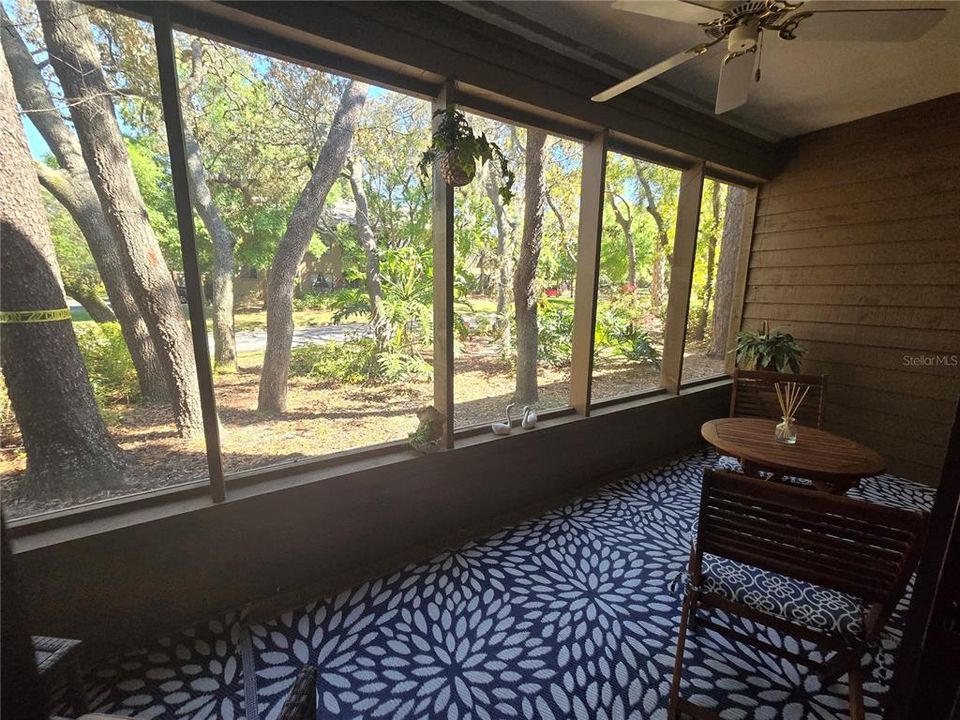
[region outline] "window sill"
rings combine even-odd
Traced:
[[[226,500],[216,503],[209,497],[207,482],[202,482],[79,507],[9,522],[8,529],[15,553],[33,550],[141,524],[147,524],[183,514],[197,512],[215,512],[217,508],[304,485],[343,477],[379,467],[421,461],[465,448],[503,441],[512,442],[532,433],[549,432],[570,424],[590,420],[567,408],[546,413],[535,429],[527,430],[516,427],[509,436],[496,436],[481,426],[457,431],[455,448],[428,455],[414,452],[402,441],[341,453],[301,464],[293,464],[233,475],[228,479]],[[662,390],[605,402],[591,408],[590,417],[605,416],[676,399]],[[729,377],[721,377],[681,389],[679,397],[705,392],[731,384]]]

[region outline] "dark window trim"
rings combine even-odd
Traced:
[[[158,519],[246,499],[252,496],[284,490],[292,486],[346,477],[372,468],[404,462],[418,462],[426,457],[408,448],[403,440],[362,450],[349,450],[312,461],[248,474],[236,474],[228,484],[227,499],[222,503],[215,503],[210,499],[207,481],[197,481],[176,487],[145,491],[136,495],[99,501],[82,506],[11,520],[6,524],[11,538],[24,540],[32,545],[48,545],[111,530],[118,527],[148,523]],[[676,399],[675,395],[659,390],[605,401],[594,408],[603,410],[603,414],[629,411],[638,405],[655,404]],[[558,426],[590,419],[569,408],[546,413],[541,425],[531,430],[524,430],[524,434],[546,431]],[[503,439],[491,433],[472,432],[461,435],[464,447],[496,442]],[[697,392],[730,383],[728,377],[685,392]],[[298,477],[299,482],[278,485],[276,481]],[[50,532],[52,537],[41,538]]]
[[[178,486],[99,501],[77,507],[9,520],[7,526],[11,538],[24,539],[59,531],[56,542],[109,529],[117,524],[133,524],[224,503],[214,503],[210,497],[207,481],[201,480]],[[402,462],[415,462],[427,458],[406,446],[406,441],[396,441],[366,448],[344,451],[308,461],[228,475],[226,504],[257,494],[275,491],[275,481],[296,477],[304,478],[303,482],[322,482],[329,479],[344,477],[375,467]],[[591,407],[606,413],[628,411],[638,404],[660,403],[676,398],[662,389],[605,400]],[[538,427],[523,433],[533,433],[560,425],[589,419],[570,407],[543,412]],[[457,438],[466,441],[461,447],[494,442],[503,439],[489,432],[489,426],[484,425],[458,431]],[[729,377],[702,383],[693,392],[711,388],[717,383],[730,383]],[[135,518],[149,510],[158,510],[158,516]],[[323,474],[311,479],[310,474]]]
[[[479,423],[462,427],[454,427],[454,440],[472,437],[485,433],[491,432],[490,428],[492,423],[499,422],[502,418],[493,417],[487,422]],[[576,414],[576,410],[570,405],[564,407],[542,410],[544,411],[537,410],[538,418],[538,422],[564,417]],[[515,428],[520,426],[520,419],[514,419],[511,426]]]
[[[725,379],[731,379],[731,376],[727,372],[724,372],[713,375],[686,382],[682,382],[680,386],[681,390],[691,388]]]
[[[665,388],[660,387],[650,389],[611,397],[596,401],[591,403],[591,409],[599,409],[621,404],[653,398],[662,395],[665,397],[674,397]]]

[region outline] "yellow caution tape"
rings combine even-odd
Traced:
[[[61,308],[63,309],[44,310],[0,312],[0,324],[20,324],[53,322],[65,320],[70,320],[72,316],[69,308]]]

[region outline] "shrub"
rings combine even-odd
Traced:
[[[325,307],[334,312],[331,319],[334,324],[341,324],[346,318],[360,315],[368,318],[371,310],[369,298],[365,290],[361,288],[350,287],[337,290],[328,294]]]
[[[649,333],[631,323],[616,332],[618,343],[617,350],[624,357],[633,361],[643,362],[652,365],[660,370],[661,365],[661,354],[653,344]]]
[[[7,434],[8,427],[14,425],[15,419],[11,403],[9,397],[4,379],[0,375],[0,429],[4,430],[3,435]]]
[[[377,375],[378,367],[374,343],[370,338],[354,338],[341,343],[314,343],[295,348],[291,354],[290,374],[297,376],[308,376],[322,381],[360,384]]]
[[[358,337],[342,342],[314,343],[295,348],[291,355],[290,375],[304,376],[327,382],[361,384],[375,380],[394,382],[427,378],[433,369],[421,356],[398,350],[390,350],[377,354],[374,341],[370,338]]]
[[[387,351],[380,354],[377,359],[378,368],[382,379],[388,382],[394,382],[423,379],[429,378],[432,371],[431,367],[421,356],[401,351]]]
[[[139,384],[134,366],[118,323],[100,323],[88,322],[75,325],[75,329],[78,345],[85,364],[95,397],[101,408],[109,404],[135,401],[139,395]]]
[[[598,310],[595,332],[595,348],[608,348],[617,354],[629,360],[647,363],[659,369],[661,365],[661,354],[654,345],[650,333],[638,324],[624,320],[617,307],[606,306]]]
[[[572,341],[574,317],[573,306],[543,303],[539,311],[538,320],[538,340],[539,346],[538,357],[541,364],[560,368],[569,366],[572,358]]]
[[[295,311],[313,310],[318,311],[324,310],[328,304],[330,295],[314,292],[304,293],[301,297],[294,298],[292,304]]]

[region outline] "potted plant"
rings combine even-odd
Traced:
[[[745,369],[756,368],[754,369],[781,372],[788,366],[793,373],[799,373],[801,360],[806,351],[798,345],[792,335],[778,330],[770,331],[765,321],[760,330],[737,332],[736,362],[738,367]]]
[[[430,148],[424,152],[418,165],[421,174],[426,178],[432,165],[436,164],[444,181],[455,187],[466,186],[476,176],[478,161],[481,166],[487,162],[494,162],[499,170],[500,180],[498,191],[506,204],[513,197],[512,190],[514,176],[500,147],[487,139],[484,133],[475,134],[463,113],[451,106],[434,112],[434,118],[440,119],[433,134]]]

